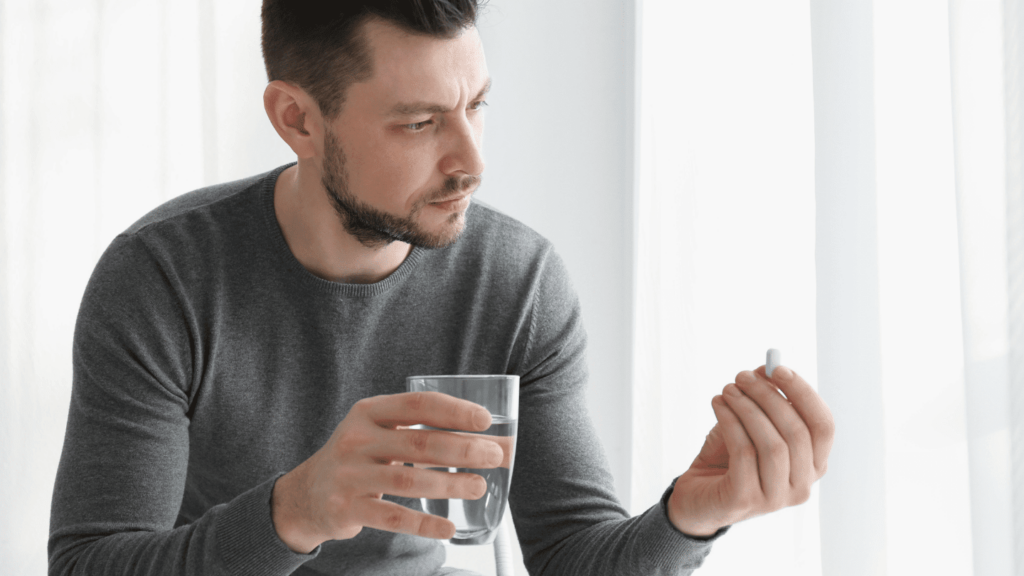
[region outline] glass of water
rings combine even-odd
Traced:
[[[492,416],[491,427],[482,432],[449,431],[465,434],[479,434],[491,436],[504,450],[504,461],[496,468],[488,469],[429,467],[433,470],[474,473],[483,477],[487,483],[487,490],[484,496],[476,500],[448,499],[421,499],[423,511],[450,519],[456,525],[456,535],[449,541],[453,544],[488,544],[493,542],[507,505],[512,473],[518,419],[519,377],[514,375],[443,375],[439,376],[412,376],[407,378],[407,390],[412,391],[435,391],[471,401],[486,408]],[[436,429],[421,425],[413,428]]]

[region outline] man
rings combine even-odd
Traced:
[[[829,410],[802,378],[782,367],[768,380],[762,370],[741,373],[711,404],[719,420],[693,464],[646,513],[630,519],[615,499],[609,474],[584,409],[585,343],[579,307],[562,264],[548,242],[522,225],[470,199],[482,176],[483,108],[490,81],[475,21],[475,0],[330,2],[264,1],[264,56],[271,81],[264,94],[268,117],[299,160],[258,177],[192,192],[157,208],[113,241],[93,273],[76,326],[73,393],[65,444],[54,492],[49,552],[51,574],[441,574],[445,554],[437,540],[454,535],[451,522],[418,510],[418,498],[479,498],[485,489],[481,477],[401,466],[405,462],[467,468],[494,468],[504,455],[490,440],[405,428],[413,424],[468,430],[485,430],[491,418],[481,407],[441,395],[403,393],[407,375],[508,373],[521,375],[519,432],[510,504],[528,568],[534,574],[680,574],[698,567],[713,543],[732,523],[806,500],[812,483],[823,475],[833,435]]]

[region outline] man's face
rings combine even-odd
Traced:
[[[349,87],[341,113],[325,127],[322,168],[322,181],[348,232],[368,246],[383,246],[395,239],[424,247],[443,247],[455,241],[464,227],[470,194],[478,187],[484,166],[482,155],[483,100],[490,83],[480,39],[475,28],[468,29],[458,37],[450,40],[411,35],[389,24],[371,20],[365,29],[373,60],[373,78]]]

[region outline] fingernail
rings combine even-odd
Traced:
[[[729,395],[735,397],[739,397],[743,395],[741,391],[736,384],[729,384],[724,388],[724,392]]]
[[[491,414],[485,409],[480,409],[475,412],[472,419],[475,429],[480,430],[485,430],[491,425]]]
[[[503,450],[496,444],[492,443],[488,451],[488,463],[496,467],[500,465],[504,458]]]

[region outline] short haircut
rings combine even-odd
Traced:
[[[373,73],[372,58],[364,31],[366,22],[373,18],[380,18],[410,33],[449,39],[475,24],[480,0],[264,0],[262,7],[262,51],[269,81],[283,80],[301,87],[315,100],[325,118],[333,118],[341,111],[346,90],[351,84],[370,79]]]

